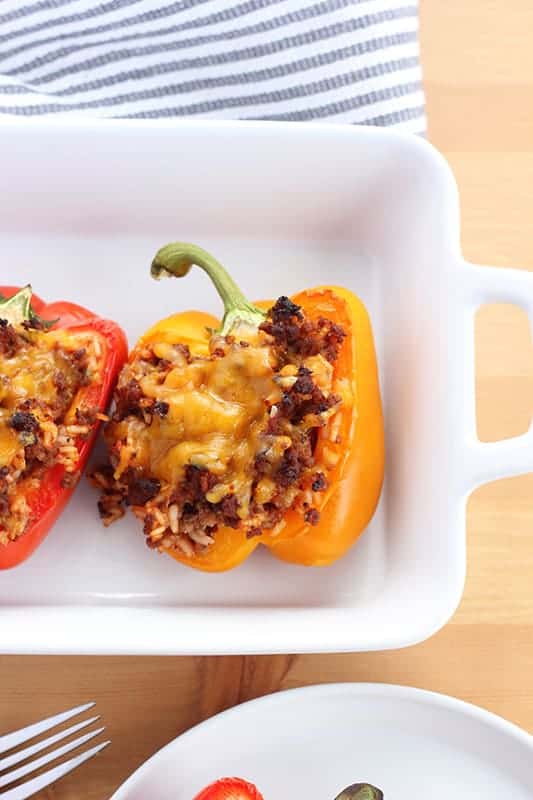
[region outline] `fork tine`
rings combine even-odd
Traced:
[[[96,722],[101,717],[97,716],[93,716],[62,731],[34,744],[15,752],[11,755],[0,760],[0,772],[4,771],[43,750],[44,750],[63,739],[75,734],[80,730]]]
[[[0,754],[17,746],[47,731],[51,728],[61,724],[73,717],[84,712],[93,707],[95,703],[91,702],[58,714],[14,732],[4,735],[0,737]]]
[[[85,752],[49,770],[43,774],[26,782],[22,785],[0,794],[1,800],[26,800],[37,792],[53,783],[57,780],[70,772],[80,765],[94,756],[110,744],[110,741],[106,741]]]
[[[91,740],[93,738],[103,732],[106,728],[102,727],[89,732],[58,748],[34,760],[23,766],[9,772],[0,777],[0,788],[12,783],[33,772]]]

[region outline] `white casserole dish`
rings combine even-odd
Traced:
[[[3,120],[0,130],[0,170],[5,190],[0,195],[0,284],[28,283],[46,300],[70,299],[122,323],[132,341],[155,320],[186,307],[220,311],[216,295],[199,270],[182,283],[155,284],[147,275],[151,258],[160,245],[176,238],[193,241],[211,250],[227,265],[250,298],[271,298],[321,283],[344,284],[362,296],[372,318],[380,365],[387,438],[386,482],[379,509],[370,527],[345,559],[326,569],[301,568],[280,563],[262,551],[233,573],[203,575],[148,551],[133,517],[105,531],[97,518],[95,493],[83,482],[54,531],[26,564],[0,575],[0,651],[24,653],[88,653],[193,654],[372,650],[410,645],[431,635],[449,619],[461,596],[465,573],[465,504],[468,493],[479,483],[531,469],[533,434],[494,444],[480,444],[475,435],[473,341],[473,314],[480,302],[505,301],[533,307],[533,282],[526,272],[479,268],[465,263],[460,254],[457,186],[444,160],[426,141],[392,131],[344,126],[222,122],[54,121],[21,123]]]

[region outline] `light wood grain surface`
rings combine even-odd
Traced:
[[[0,659],[0,729],[8,730],[91,697],[96,700],[114,744],[105,754],[37,797],[61,800],[107,800],[123,779],[158,748],[195,723],[235,703],[279,689],[320,682],[341,681],[380,681],[408,684],[451,694],[491,709],[533,732],[533,479],[531,475],[482,487],[470,500],[468,512],[468,577],[463,602],[450,624],[430,641],[407,650],[374,654],[245,658],[76,658],[10,657]],[[467,258],[478,263],[533,269],[533,51],[531,45],[533,2],[524,0],[422,0],[422,40],[431,140],[446,154],[457,177],[462,197],[463,247]],[[516,309],[505,305],[481,310],[477,328],[479,434],[484,439],[496,439],[526,431],[533,406],[533,364],[527,319]]]

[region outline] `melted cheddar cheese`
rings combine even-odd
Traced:
[[[186,466],[191,465],[207,469],[216,476],[220,476],[220,483],[210,490],[209,502],[218,502],[229,493],[235,494],[239,500],[239,516],[247,517],[252,477],[251,473],[256,455],[264,446],[264,434],[268,419],[270,406],[280,400],[282,391],[275,379],[273,353],[260,338],[257,332],[244,329],[234,336],[240,342],[225,347],[225,357],[196,359],[187,364],[183,362],[169,371],[162,382],[157,372],[150,372],[139,380],[144,397],[168,404],[168,412],[162,420],[155,415],[149,427],[141,421],[128,418],[114,426],[113,436],[130,441],[134,452],[134,464],[143,468],[151,475],[169,484],[176,485],[183,479]],[[272,458],[278,461],[291,443],[290,437],[277,437]],[[170,345],[154,347],[157,356],[171,360],[175,356]],[[127,452],[115,474],[116,479],[130,463]]]

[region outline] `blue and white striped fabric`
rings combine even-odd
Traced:
[[[294,120],[394,125],[419,134],[425,131],[425,113],[419,61],[417,0],[175,0],[32,0],[0,0],[0,115],[83,115],[130,118],[186,117]]]

